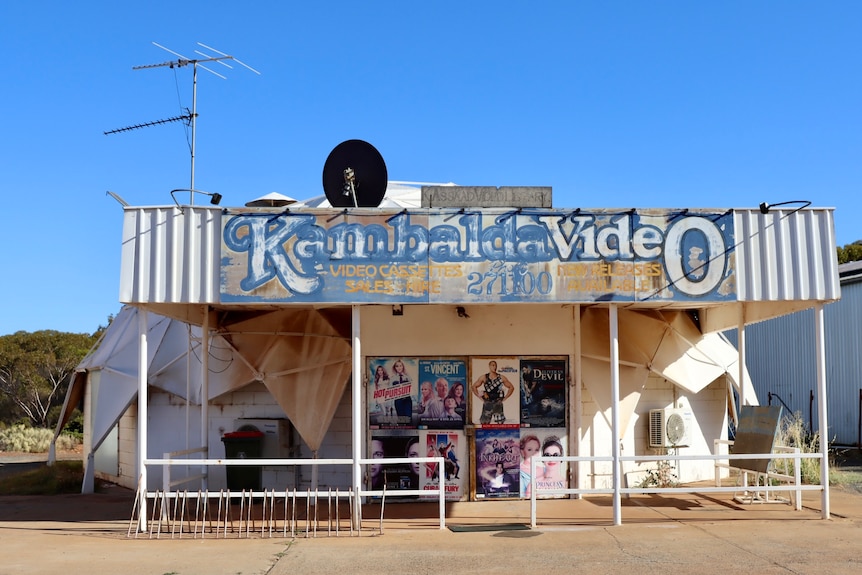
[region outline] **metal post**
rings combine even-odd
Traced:
[[[196,103],[197,81],[197,62],[195,61],[192,66],[193,70],[193,97],[191,117],[191,132],[192,132],[190,153],[191,157],[191,165],[190,169],[191,173],[190,180],[190,204],[194,206],[195,172],[195,160],[196,138]]]
[[[353,517],[357,527],[361,528],[362,515],[361,510],[362,501],[359,496],[362,480],[362,467],[359,463],[362,450],[362,403],[361,399],[362,383],[362,376],[360,338],[360,306],[353,305],[352,310],[352,437],[353,479],[352,483],[355,496]]]
[[[613,478],[613,525],[621,525],[621,465],[620,460],[621,456],[619,422],[619,353],[618,330],[618,307],[612,303],[609,307],[610,349],[610,361],[612,404],[612,434]]]
[[[827,415],[826,366],[825,349],[825,332],[824,309],[822,303],[818,303],[815,307],[816,346],[817,364],[818,416],[821,458],[821,484],[823,488],[822,495],[822,519],[830,519],[829,486],[829,462],[828,453],[829,441]]]
[[[575,438],[569,443],[572,447],[569,453],[577,456],[581,456],[582,425],[582,398],[581,394],[582,380],[582,355],[581,306],[577,303],[573,308],[573,321],[575,329],[574,338],[574,344],[575,350],[572,356],[572,378],[571,389],[574,393],[570,393],[570,416],[573,423]],[[576,487],[580,489],[582,474],[582,461],[574,463],[573,478]],[[581,499],[581,493],[575,497]]]
[[[738,370],[739,392],[739,405],[740,411],[745,402],[745,315],[744,303],[740,302],[739,307],[738,340]]]
[[[138,393],[137,434],[138,456],[137,465],[140,481],[139,498],[139,531],[147,532],[147,469],[144,461],[147,457],[147,446],[148,388],[147,384],[148,380],[147,360],[148,356],[148,313],[146,309],[138,308]]]
[[[204,453],[206,458],[209,458],[209,428],[208,423],[209,415],[209,370],[210,320],[209,305],[204,306],[204,315],[202,328],[201,351],[202,374],[201,389],[201,420],[200,424],[201,442],[201,447],[205,449]],[[208,466],[203,466],[200,471],[203,474],[202,487],[205,491],[208,487]],[[191,356],[187,359],[190,363]]]

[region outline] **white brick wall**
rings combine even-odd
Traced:
[[[697,394],[690,395],[659,376],[651,374],[648,378],[636,410],[627,428],[621,435],[621,455],[662,455],[662,450],[649,447],[649,410],[674,406],[690,406],[694,420],[690,446],[680,449],[680,455],[700,455],[713,453],[712,437],[727,439],[726,389],[725,379],[721,377]],[[582,415],[584,422],[584,436],[581,442],[581,455],[610,455],[611,428],[585,387],[582,391]],[[612,488],[611,463],[582,463],[579,484],[583,488]],[[684,483],[714,479],[714,464],[710,461],[674,463],[677,480]],[[623,470],[628,486],[634,487],[645,477],[645,470],[655,468],[655,463],[629,463],[623,463]]]
[[[469,319],[461,318],[447,307],[413,306],[405,310],[405,315],[394,319],[388,306],[365,306],[362,310],[362,351],[365,356],[386,355],[428,356],[513,355],[571,355],[574,345],[574,325],[569,307],[536,305],[507,308],[496,306],[468,306]],[[703,454],[712,453],[711,437],[726,437],[725,383],[722,377],[695,396],[688,396],[680,389],[656,376],[649,376],[637,409],[622,437],[622,455],[644,455],[652,453],[648,445],[648,414],[650,409],[668,407],[680,400],[691,407],[696,422],[692,445],[682,453]],[[183,399],[151,389],[149,411],[149,457],[161,457],[164,452],[200,445],[200,408],[192,405],[188,412]],[[222,434],[235,430],[235,420],[242,418],[284,418],[284,413],[261,382],[217,398],[209,405],[209,457],[220,458],[225,456]],[[610,455],[611,429],[587,389],[581,389],[582,430],[578,447],[581,455]],[[348,385],[318,454],[318,458],[350,458],[352,452],[351,391]],[[135,486],[135,405],[120,421],[120,473],[124,484]],[[298,473],[293,469],[264,468],[263,486],[267,488],[311,488],[312,467],[300,467]],[[580,487],[607,487],[611,485],[610,464],[582,464],[577,475]],[[318,470],[318,487],[347,489],[351,482],[350,466],[320,466]],[[679,480],[686,482],[713,478],[712,462],[692,462],[681,465],[678,470]],[[212,467],[209,478],[210,490],[226,487],[225,468]],[[148,489],[160,488],[162,475],[159,468],[150,468]],[[634,464],[626,464],[627,477],[631,486],[641,478]],[[302,443],[300,457],[309,458],[313,455]],[[570,422],[569,436],[575,435],[574,422]],[[415,327],[433,325],[434,329]],[[174,477],[184,472],[176,469]]]

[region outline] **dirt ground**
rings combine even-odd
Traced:
[[[134,493],[112,485],[97,493],[44,496],[0,496],[0,575],[38,575],[49,573],[100,575],[217,575],[274,575],[332,573],[357,575],[407,572],[418,575],[446,572],[469,574],[540,572],[544,575],[580,573],[722,574],[735,570],[767,574],[856,574],[862,572],[862,560],[858,552],[858,535],[862,526],[862,493],[856,490],[862,483],[831,488],[830,519],[823,520],[820,493],[806,491],[801,512],[788,505],[739,505],[730,495],[702,494],[633,497],[623,501],[623,525],[612,525],[608,497],[540,502],[540,514],[546,518],[536,529],[507,530],[504,526],[529,517],[529,502],[476,503],[447,509],[447,527],[475,524],[483,529],[466,532],[434,527],[434,521],[416,521],[405,505],[387,505],[383,532],[376,520],[366,521],[361,536],[275,537],[229,535],[225,538],[129,535]],[[0,468],[43,464],[47,456],[17,455],[0,458]],[[855,457],[844,457],[841,468],[849,473],[857,469]],[[369,507],[366,517],[377,518],[380,508]]]

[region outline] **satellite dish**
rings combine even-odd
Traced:
[[[378,207],[382,201],[386,192],[388,177],[387,171],[383,158],[376,148],[367,142],[355,139],[342,142],[331,151],[324,165],[323,174],[323,187],[327,199],[333,207]]]

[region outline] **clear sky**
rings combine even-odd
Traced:
[[[198,71],[195,188],[224,195],[223,206],[237,206],[274,190],[301,199],[322,194],[321,171],[329,151],[343,140],[357,138],[372,142],[385,158],[390,179],[468,185],[552,185],[554,207],[755,207],[762,201],[811,200],[816,207],[834,207],[838,246],[862,239],[857,212],[862,206],[862,3],[855,1],[507,1],[167,2],[0,1],[0,52],[3,60],[0,99],[0,186],[4,216],[0,229],[4,269],[0,283],[0,334],[46,329],[90,333],[121,308],[118,298],[122,209],[105,191],[112,190],[134,205],[170,205],[172,189],[190,187],[189,133],[182,121],[108,136],[103,131],[184,115],[192,106],[191,68],[131,69],[177,59],[152,42],[194,59],[200,42],[232,55],[258,71],[210,64],[228,79]]]

